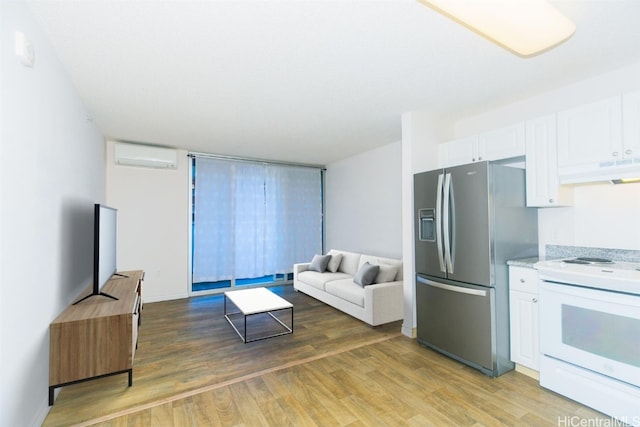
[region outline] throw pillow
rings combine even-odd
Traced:
[[[392,282],[395,278],[398,271],[398,267],[390,265],[383,264],[379,265],[380,269],[374,283],[381,283]]]
[[[354,278],[354,282],[359,285],[364,287],[373,283],[379,271],[380,267],[377,265],[373,265],[366,262],[360,267]]]
[[[309,270],[324,273],[326,269],[329,262],[329,260],[331,256],[329,255],[314,255],[314,256],[309,266]]]
[[[332,254],[328,264],[326,269],[333,273],[337,272],[342,260],[343,256],[343,254],[339,253],[335,254]]]

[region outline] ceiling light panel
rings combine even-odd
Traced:
[[[464,25],[501,46],[523,57],[533,56],[549,49],[568,39],[575,32],[575,25],[545,0],[418,0],[435,10]]]

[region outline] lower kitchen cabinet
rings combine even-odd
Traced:
[[[535,269],[524,267],[509,266],[510,302],[510,340],[511,360],[520,366],[535,371],[539,371],[539,323],[538,300],[538,275]]]

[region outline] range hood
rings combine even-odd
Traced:
[[[607,181],[614,183],[620,183],[633,182],[640,179],[640,158],[632,158],[618,161],[611,161],[587,164],[578,166],[563,167],[558,169],[559,180],[560,184],[570,184]]]

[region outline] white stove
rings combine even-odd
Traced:
[[[640,263],[615,261],[599,258],[580,258],[572,258],[538,262],[535,267],[539,272],[541,280],[556,282],[611,291],[640,295]]]
[[[539,262],[535,266],[539,273],[540,347],[540,384],[544,387],[574,399],[630,425],[640,427],[640,330],[640,263],[618,262],[594,258],[572,258]]]

